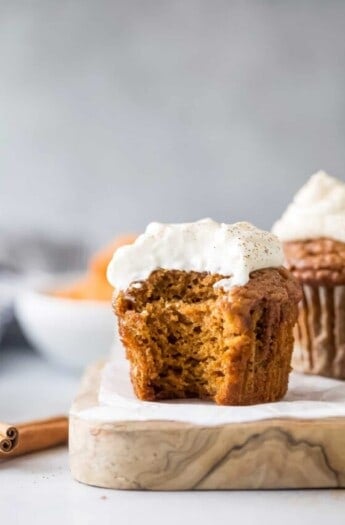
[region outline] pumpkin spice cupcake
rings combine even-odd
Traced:
[[[303,299],[300,305],[299,317],[295,332],[295,347],[292,363],[296,371],[341,379],[345,379],[345,184],[323,172],[319,172],[310,178],[304,187],[298,192],[282,217],[273,227],[273,231],[283,242],[286,265],[303,286]]]
[[[286,394],[293,343],[292,331],[297,318],[298,304],[301,297],[300,286],[292,275],[282,266],[283,258],[281,244],[275,235],[262,231],[247,223],[237,223],[233,225],[219,224],[209,219],[193,223],[165,225],[154,223],[130,246],[118,248],[108,268],[108,279],[115,288],[114,309],[118,319],[119,331],[130,363],[132,384],[137,397],[145,401],[179,398],[194,398],[214,400],[218,405],[245,405],[279,400]]]

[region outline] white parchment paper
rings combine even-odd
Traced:
[[[294,373],[290,374],[290,381],[288,393],[282,401],[273,403],[242,407],[218,406],[211,402],[206,402],[198,400],[179,400],[159,402],[148,402],[140,401],[135,397],[129,377],[129,364],[122,356],[107,364],[103,371],[99,396],[99,406],[85,410],[81,414],[86,418],[94,418],[104,421],[142,421],[153,420],[189,422],[194,424],[212,426],[229,423],[245,422],[276,418],[290,418],[307,419],[345,416],[345,382],[314,376],[310,376]]]

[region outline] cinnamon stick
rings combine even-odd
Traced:
[[[4,453],[8,453],[16,447],[18,440],[18,432],[16,428],[5,423],[0,423],[0,452]]]
[[[0,452],[3,453],[7,453],[11,451],[11,449],[13,449],[12,441],[9,439],[3,436],[1,436],[0,443]]]
[[[42,450],[60,445],[66,444],[68,440],[68,418],[64,416],[60,416],[52,418],[28,422],[19,424],[14,427],[10,427],[10,430],[15,430],[18,432],[12,440],[8,437],[3,439],[10,439],[12,446],[9,450],[1,450],[0,444],[0,457],[14,457],[36,451]],[[0,423],[0,430],[5,436],[4,430],[8,431],[8,427],[5,429]]]

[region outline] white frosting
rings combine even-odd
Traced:
[[[226,276],[226,278],[219,281],[215,286],[228,290],[233,286],[246,284],[252,271],[263,268],[281,266],[283,262],[283,256],[280,242],[276,236],[271,233],[260,230],[246,222],[241,222],[230,225],[218,223],[210,219],[204,219],[193,223],[177,224],[168,224],[150,223],[144,234],[140,235],[133,244],[121,247],[116,251],[108,267],[107,276],[109,281],[117,291],[126,289],[133,283],[147,279],[151,272],[159,268],[170,270],[178,270],[204,272]]]
[[[297,193],[280,220],[274,224],[272,231],[283,241],[313,239],[322,237],[326,237],[345,242],[345,183],[334,178],[321,171],[312,176],[304,186]]]

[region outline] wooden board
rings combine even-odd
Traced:
[[[151,421],[143,422],[104,422],[83,417],[82,410],[96,406],[100,377],[101,363],[90,368],[84,376],[80,391],[71,409],[70,426],[70,465],[72,474],[78,481],[95,486],[118,489],[177,490],[306,488],[333,487],[345,487],[345,418],[334,418],[314,420],[280,419],[238,424],[229,424],[217,427],[206,427],[183,423]]]

